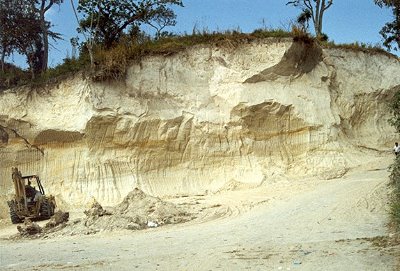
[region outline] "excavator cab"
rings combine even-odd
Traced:
[[[36,175],[22,176],[20,172],[17,168],[12,168],[12,178],[14,186],[15,194],[13,199],[7,202],[10,210],[10,217],[13,224],[21,223],[26,218],[37,220],[40,219],[49,219],[54,213],[54,209],[56,208],[56,204],[54,196],[46,196],[40,178]]]

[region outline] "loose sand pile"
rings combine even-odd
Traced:
[[[186,222],[194,218],[192,216],[172,203],[165,202],[158,198],[147,195],[142,191],[136,188],[127,195],[121,203],[116,206],[111,210],[105,210],[98,202],[94,202],[90,208],[84,212],[86,217],[77,223],[75,224],[73,233],[77,233],[77,231],[86,234],[94,233],[105,230],[109,230],[110,231],[118,229],[138,230],[150,227],[155,227],[167,224],[174,224]]]

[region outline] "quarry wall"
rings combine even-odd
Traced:
[[[398,59],[384,55],[334,49],[322,49],[318,45],[284,40],[265,39],[234,46],[223,47],[198,45],[171,56],[150,56],[129,68],[124,81],[96,83],[77,75],[54,86],[38,89],[25,88],[11,89],[0,93],[0,197],[3,199],[12,192],[11,168],[17,166],[24,175],[39,174],[49,192],[53,193],[61,204],[80,205],[94,197],[103,205],[115,205],[136,186],[154,196],[173,196],[216,192],[234,182],[251,187],[283,178],[314,176],[329,179],[341,176],[350,168],[356,166],[367,153],[389,150],[396,139],[396,133],[388,122],[389,115],[387,103],[400,88],[400,63]],[[0,216],[6,216],[6,205],[2,199]]]

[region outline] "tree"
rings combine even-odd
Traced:
[[[42,54],[42,64],[41,71],[43,72],[47,70],[48,66],[49,39],[49,35],[50,36],[54,38],[60,38],[59,35],[53,35],[57,33],[53,33],[51,35],[49,30],[51,25],[48,21],[46,21],[45,17],[46,11],[47,13],[54,4],[60,5],[64,1],[62,0],[34,0],[35,4],[35,10],[38,14],[41,32],[43,47]]]
[[[4,72],[4,65],[5,57],[9,55],[11,53],[12,49],[12,33],[11,29],[9,22],[9,18],[13,16],[13,11],[11,8],[11,0],[0,0],[0,42],[1,58],[0,62],[1,66],[1,71]]]
[[[82,33],[85,39],[84,45],[87,48],[92,68],[94,67],[94,59],[93,50],[95,42],[96,42],[99,26],[98,19],[95,23],[94,12],[94,10],[97,5],[93,5],[93,10],[87,13],[87,17],[88,16],[85,20],[90,22],[89,26],[84,28],[82,27],[78,28],[78,32]],[[78,24],[80,23],[80,21],[73,0],[70,0],[71,6]],[[97,4],[99,4],[101,0],[97,0]]]
[[[19,45],[22,36],[26,35],[26,25],[24,24],[18,27],[17,23],[26,23],[26,19],[31,15],[25,0],[0,0],[0,38],[1,60],[1,68],[4,73],[4,65],[5,57],[11,55],[14,51],[18,49]]]
[[[25,55],[33,78],[38,74],[46,70],[47,66],[48,44],[48,38],[59,38],[59,35],[49,30],[50,26],[49,22],[45,21],[43,16],[48,9],[45,8],[40,12],[42,6],[38,7],[37,3],[44,3],[34,0],[0,0],[0,21],[1,25],[0,30],[1,58],[2,70],[4,71],[4,58],[14,53]]]
[[[27,55],[26,53],[34,42],[34,41],[38,39],[38,22],[31,4],[31,2],[24,0],[0,0],[0,20],[1,24],[0,33],[0,38],[2,53],[1,58],[2,70],[4,73],[4,63],[5,57],[10,55],[15,52]]]
[[[375,4],[382,8],[383,7],[391,8],[394,17],[393,21],[385,24],[381,30],[380,33],[384,40],[383,45],[390,50],[392,49],[396,51],[400,49],[400,0],[374,0]]]
[[[304,11],[301,13],[306,14],[310,14],[314,25],[315,35],[316,33],[317,38],[319,38],[323,36],[322,30],[322,26],[323,18],[325,11],[332,6],[333,2],[333,0],[293,0],[288,2],[287,1],[287,5],[292,5],[296,7],[299,7]]]
[[[160,38],[165,32],[163,32],[164,27],[173,26],[176,24],[176,15],[173,10],[167,7],[163,6],[161,6],[151,14],[151,13],[146,16],[148,17],[144,19],[145,23],[149,25],[155,29],[156,31],[156,39]]]
[[[136,27],[143,23],[148,23],[154,20],[161,22],[162,18],[173,18],[169,22],[169,24],[175,24],[175,17],[170,14],[174,12],[168,7],[171,5],[183,6],[182,0],[96,0],[79,0],[78,11],[79,12],[84,14],[84,18],[80,22],[80,26],[83,31],[89,32],[94,31],[92,28],[96,26],[98,30],[98,36],[99,42],[102,42],[106,48],[109,48],[123,36],[125,30],[126,30],[130,27]],[[94,26],[93,22],[93,18],[96,23]]]
[[[45,20],[45,13],[51,8],[53,4],[60,4],[63,0],[0,0],[0,32],[1,64],[3,72],[4,70],[4,58],[16,52],[26,56],[33,77],[36,74],[46,71],[48,63],[49,38],[59,39],[61,35],[50,31],[50,23]]]

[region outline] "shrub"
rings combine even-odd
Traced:
[[[25,84],[29,81],[31,77],[30,73],[27,72],[20,68],[8,63],[5,63],[4,72],[0,72],[0,90],[3,90],[11,87],[20,85]]]
[[[393,188],[393,193],[391,203],[391,213],[393,221],[396,226],[397,230],[400,231],[400,156],[397,156],[395,162],[391,165],[390,169],[391,173],[390,176],[391,184]],[[400,132],[400,115],[399,111],[400,107],[400,89],[395,94],[393,99],[389,106],[392,114],[392,118],[388,121],[396,128],[397,132]]]
[[[392,163],[391,169],[391,173],[390,176],[391,184],[393,187],[393,192],[391,204],[391,213],[392,219],[397,228],[400,232],[400,156],[398,156],[395,161],[393,165]]]
[[[315,42],[317,40],[308,33],[299,27],[293,26],[292,29],[293,40],[297,42],[303,42],[307,44],[311,44]]]

